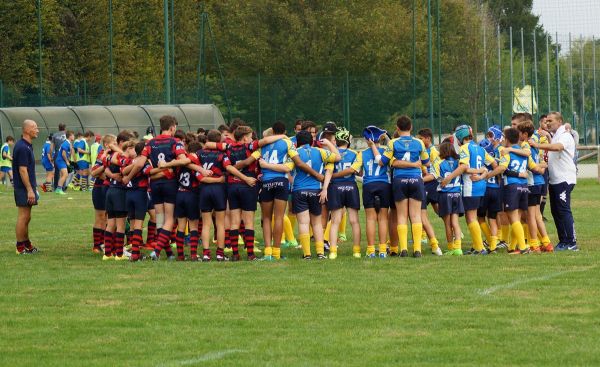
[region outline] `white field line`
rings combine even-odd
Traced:
[[[201,362],[205,362],[217,360],[225,357],[226,356],[231,354],[244,352],[243,350],[233,349],[225,350],[213,352],[208,353],[197,357],[197,358],[172,362],[167,364],[162,364],[158,366],[186,366],[193,365],[197,364]]]
[[[520,285],[532,282],[549,280],[566,274],[578,272],[584,272],[592,269],[596,267],[595,265],[581,269],[578,269],[562,271],[548,274],[543,276],[533,277],[515,281],[507,284],[502,284],[495,286],[483,289],[477,291],[478,294],[482,296],[486,296],[490,295],[495,292],[500,290],[509,289],[516,287]]]

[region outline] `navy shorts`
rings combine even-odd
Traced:
[[[478,209],[483,198],[484,197],[463,197],[463,204],[465,211],[475,210]]]
[[[425,199],[425,207],[421,206],[424,210],[428,204],[437,204],[439,200],[438,197],[439,197],[439,193],[437,190],[438,186],[438,182],[436,181],[430,181],[424,184],[426,201]]]
[[[505,185],[503,188],[503,194],[502,192],[504,208],[505,211],[522,210],[527,210],[528,206],[528,199],[529,191],[526,185],[516,185]]]
[[[32,188],[36,191],[34,191],[35,195],[35,201],[31,206],[28,202],[27,197],[27,190],[24,188],[15,188],[14,191],[14,195],[15,203],[17,207],[30,207],[33,205],[37,205],[38,203],[39,198],[39,194],[35,188]]]
[[[528,200],[528,205],[529,207],[534,206],[541,205],[542,187],[546,185],[534,185],[528,187],[529,191]]]
[[[204,213],[208,212],[217,211],[225,211],[227,207],[227,194],[225,184],[220,183],[218,184],[208,184],[200,185],[199,194],[199,207],[200,211]]]
[[[148,206],[147,210],[154,210],[154,202],[152,197],[152,193],[149,191],[147,192],[148,200]]]
[[[77,164],[77,168],[78,170],[82,170],[89,169],[90,165],[89,162],[85,161],[78,161]]]
[[[381,182],[372,182],[367,184],[363,185],[362,200],[363,198],[363,206],[365,209],[370,208],[374,208],[375,206],[376,197],[379,197],[380,207],[383,208],[389,208],[392,204],[392,195],[391,186],[389,183]]]
[[[423,201],[425,194],[424,184],[422,178],[394,178],[392,185],[393,194],[393,198],[395,202],[402,201],[406,199],[412,199],[420,201]]]
[[[106,186],[94,186],[92,190],[92,199],[93,205],[95,210],[105,211],[106,209],[106,194],[108,187]]]
[[[175,211],[175,218],[186,218],[189,220],[198,220],[200,216],[199,201],[199,190],[193,190],[191,191],[178,191],[176,196]]]
[[[106,210],[108,218],[123,218],[127,216],[128,212],[126,204],[126,189],[117,187],[108,187],[106,194]]]
[[[321,215],[322,211],[322,206],[319,200],[320,190],[301,190],[297,191],[292,191],[292,205],[294,214],[301,213],[308,210],[310,214],[315,215]]]
[[[54,172],[54,166],[51,162],[46,160],[42,160],[42,164],[46,172]]]
[[[290,193],[289,186],[289,182],[287,178],[276,178],[276,179],[265,181],[262,183],[259,195],[259,202],[269,202],[277,200],[287,201]]]
[[[245,184],[239,183],[234,184],[230,184],[228,188],[228,197],[229,209],[232,210],[240,209],[243,211],[248,211],[252,212],[257,210],[257,199],[258,193],[256,187],[251,187]]]
[[[148,200],[147,191],[144,189],[131,189],[126,191],[126,206],[128,210],[128,218],[131,220],[144,220],[147,210],[148,204]]]
[[[327,206],[328,210],[335,210],[343,208],[360,209],[360,197],[358,188],[356,182],[350,182],[346,183],[332,183],[328,188],[328,195]]]
[[[449,192],[440,192],[438,196],[439,201],[438,202],[439,205],[438,210],[438,215],[441,217],[452,214],[456,214],[460,215],[464,214],[465,210],[464,211],[462,196],[459,192],[455,193]]]
[[[545,183],[542,187],[542,190],[541,195],[543,196],[547,196],[548,192],[549,175],[549,171],[550,170],[546,169],[543,176],[544,178]]]
[[[152,198],[154,205],[166,204],[175,204],[177,192],[178,192],[178,183],[173,180],[160,180],[162,181],[152,182],[151,184]]]
[[[491,219],[496,219],[497,213],[502,211],[502,190],[499,188],[487,187],[486,192],[482,200],[478,209],[478,217],[487,217]]]
[[[56,167],[58,170],[67,169],[68,169],[68,165],[63,161],[62,160],[58,160],[56,161],[55,162]]]

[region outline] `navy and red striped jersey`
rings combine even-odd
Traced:
[[[126,186],[129,189],[142,189],[147,190],[149,183],[148,175],[150,170],[152,169],[151,163],[147,161],[144,166],[130,181]],[[125,168],[133,163],[132,159],[124,157],[120,157],[121,174]]]
[[[213,173],[212,177],[217,178],[224,176],[225,172],[225,168],[231,164],[225,152],[219,150],[205,149],[200,149],[196,154],[198,158],[200,164],[203,168],[207,170],[211,170]]]
[[[193,178],[196,176],[196,171],[191,169],[186,166],[181,166],[183,167],[179,167],[177,175],[179,191],[191,191],[195,189],[199,186],[199,181]],[[196,154],[190,153],[186,155],[190,159],[192,164],[201,165]]]
[[[98,155],[96,160],[92,168],[92,171],[104,166],[104,165],[103,161],[106,154],[106,150],[102,150]],[[106,186],[110,185],[108,180],[104,174],[102,174],[94,180],[94,187],[99,187]]]
[[[235,165],[237,162],[242,161],[246,159],[251,156],[253,152],[259,148],[258,141],[254,141],[247,144],[236,142],[228,146],[227,155],[231,165]],[[242,169],[240,172],[247,176],[256,178],[258,173],[258,162],[254,160],[254,162]],[[243,183],[240,179],[234,175],[227,175],[227,183]]]
[[[106,170],[110,171],[113,174],[120,174],[120,165],[115,165],[117,164],[112,163],[112,159],[113,155],[120,153],[109,151],[105,156],[103,160],[103,164]],[[109,181],[109,187],[118,188],[126,188],[122,181],[111,178]]]
[[[172,136],[166,135],[159,135],[148,141],[141,154],[149,159],[153,167],[159,167],[159,162],[163,161],[168,163],[175,159],[180,155],[186,153],[182,142]],[[167,180],[176,179],[173,175],[169,175],[160,179]]]

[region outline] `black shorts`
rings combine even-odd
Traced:
[[[148,199],[147,204],[148,202],[148,206],[147,210],[153,210],[154,208],[154,202],[152,198],[152,194],[149,190],[147,193]]]
[[[436,181],[430,181],[424,184],[425,192],[425,198],[423,206],[422,204],[422,209],[426,209],[427,205],[432,204],[437,204],[439,200],[439,193],[437,190],[438,186],[438,182]]]
[[[178,192],[178,183],[173,180],[160,180],[156,182],[151,182],[152,200],[155,205],[166,204],[175,204],[177,192]]]
[[[376,197],[379,197],[380,208],[388,208],[393,205],[392,198],[391,184],[383,182],[372,182],[367,184],[363,185],[362,200],[363,198],[363,206],[365,209],[370,208],[374,208],[375,206]]]
[[[541,195],[543,196],[547,196],[548,192],[549,175],[549,171],[550,170],[546,169],[543,176],[544,178],[545,183],[542,187]]]
[[[106,206],[105,206],[108,218],[124,218],[127,216],[128,212],[126,204],[126,189],[117,187],[108,187],[106,194]]]
[[[227,196],[225,184],[220,183],[218,184],[206,184],[200,185],[199,194],[199,207],[200,211],[204,213],[208,212],[217,211],[225,211],[227,207]]]
[[[229,184],[227,195],[228,195],[229,210],[241,209],[242,211],[246,211],[253,212],[257,210],[257,200],[258,192],[256,187],[251,187],[245,184],[241,183]]]
[[[487,217],[491,219],[496,219],[498,212],[502,211],[502,190],[499,188],[487,187],[486,192],[482,200],[478,209],[478,217]]]
[[[503,194],[502,192],[504,211],[523,210],[527,210],[528,206],[528,199],[529,191],[526,185],[516,185],[507,185],[503,186]]]
[[[128,210],[128,218],[131,220],[144,220],[147,211],[148,203],[148,197],[147,192],[145,188],[141,189],[131,189],[126,191],[126,206]]]
[[[268,181],[264,181],[261,186],[259,196],[259,202],[269,202],[277,200],[287,201],[290,193],[289,186],[289,182],[287,178],[278,178]]]
[[[319,200],[320,190],[301,190],[297,191],[292,191],[292,202],[293,212],[297,214],[308,210],[310,214],[315,215],[321,215],[322,211],[322,206]]]
[[[476,210],[480,207],[480,204],[483,198],[484,197],[463,197],[463,203],[464,209],[465,211]]]
[[[528,200],[528,205],[529,207],[536,206],[541,204],[542,188],[543,185],[534,185],[528,187],[529,191]]]
[[[419,201],[423,201],[425,191],[423,182],[422,178],[394,178],[392,185],[393,195],[394,201],[397,202],[402,201],[406,199],[413,199]]]
[[[343,208],[360,209],[360,197],[358,188],[356,182],[350,182],[346,183],[332,183],[328,188],[328,195],[327,206],[328,210],[335,210]]]
[[[178,191],[176,196],[175,211],[175,218],[186,218],[189,220],[198,220],[200,216],[199,201],[199,190],[193,190],[191,191]]]
[[[93,205],[95,210],[104,211],[106,210],[106,194],[108,187],[106,186],[94,186],[92,190],[92,199]]]
[[[459,192],[455,193],[449,192],[440,192],[438,196],[439,201],[438,214],[441,217],[452,214],[456,214],[460,215],[464,214],[465,210],[464,211],[462,196]]]
[[[15,188],[14,191],[14,195],[15,203],[17,207],[30,207],[33,205],[38,205],[39,195],[36,189],[34,187],[35,201],[31,206],[28,202],[27,197],[27,190],[24,188]]]

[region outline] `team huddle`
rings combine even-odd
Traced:
[[[351,133],[332,122],[325,123],[320,134],[312,121],[296,121],[294,137],[287,137],[285,124],[277,122],[258,139],[255,132],[241,120],[208,132],[186,133],[177,129],[177,120],[170,115],[160,118],[160,134],[137,141],[131,131],[104,136],[93,155],[97,157],[88,172],[94,178],[92,198],[96,214],[93,230],[93,251],[104,255],[102,260],[158,260],[164,251],[169,260],[212,261],[239,261],[243,245],[247,260],[258,260],[253,219],[260,203],[265,260],[280,260],[282,245],[301,248],[304,259],[312,259],[311,240],[318,259],[337,259],[339,239],[345,240],[345,225],[350,222],[353,257],[409,257],[409,228],[412,235],[412,257],[423,257],[422,243],[424,230],[433,255],[443,254],[427,213],[428,204],[444,222],[448,255],[463,255],[459,217],[465,216],[472,243],[469,255],[495,254],[502,247],[510,254],[554,251],[544,224],[540,207],[547,185],[543,153],[536,147],[548,139],[543,117],[537,130],[528,114],[516,114],[510,128],[491,127],[482,141],[477,143],[470,127],[462,124],[436,148],[431,129],[422,129],[412,136],[412,120],[405,116],[398,117],[394,136],[375,126],[365,128],[363,134],[369,146],[361,151],[351,150]],[[359,222],[361,195],[357,182],[362,182],[362,203],[366,216],[366,250],[361,248],[361,230]],[[146,242],[142,231],[148,215]],[[142,248],[150,250],[149,257],[142,256]],[[293,236],[296,222],[299,236]],[[84,145],[80,153],[89,154]]]

